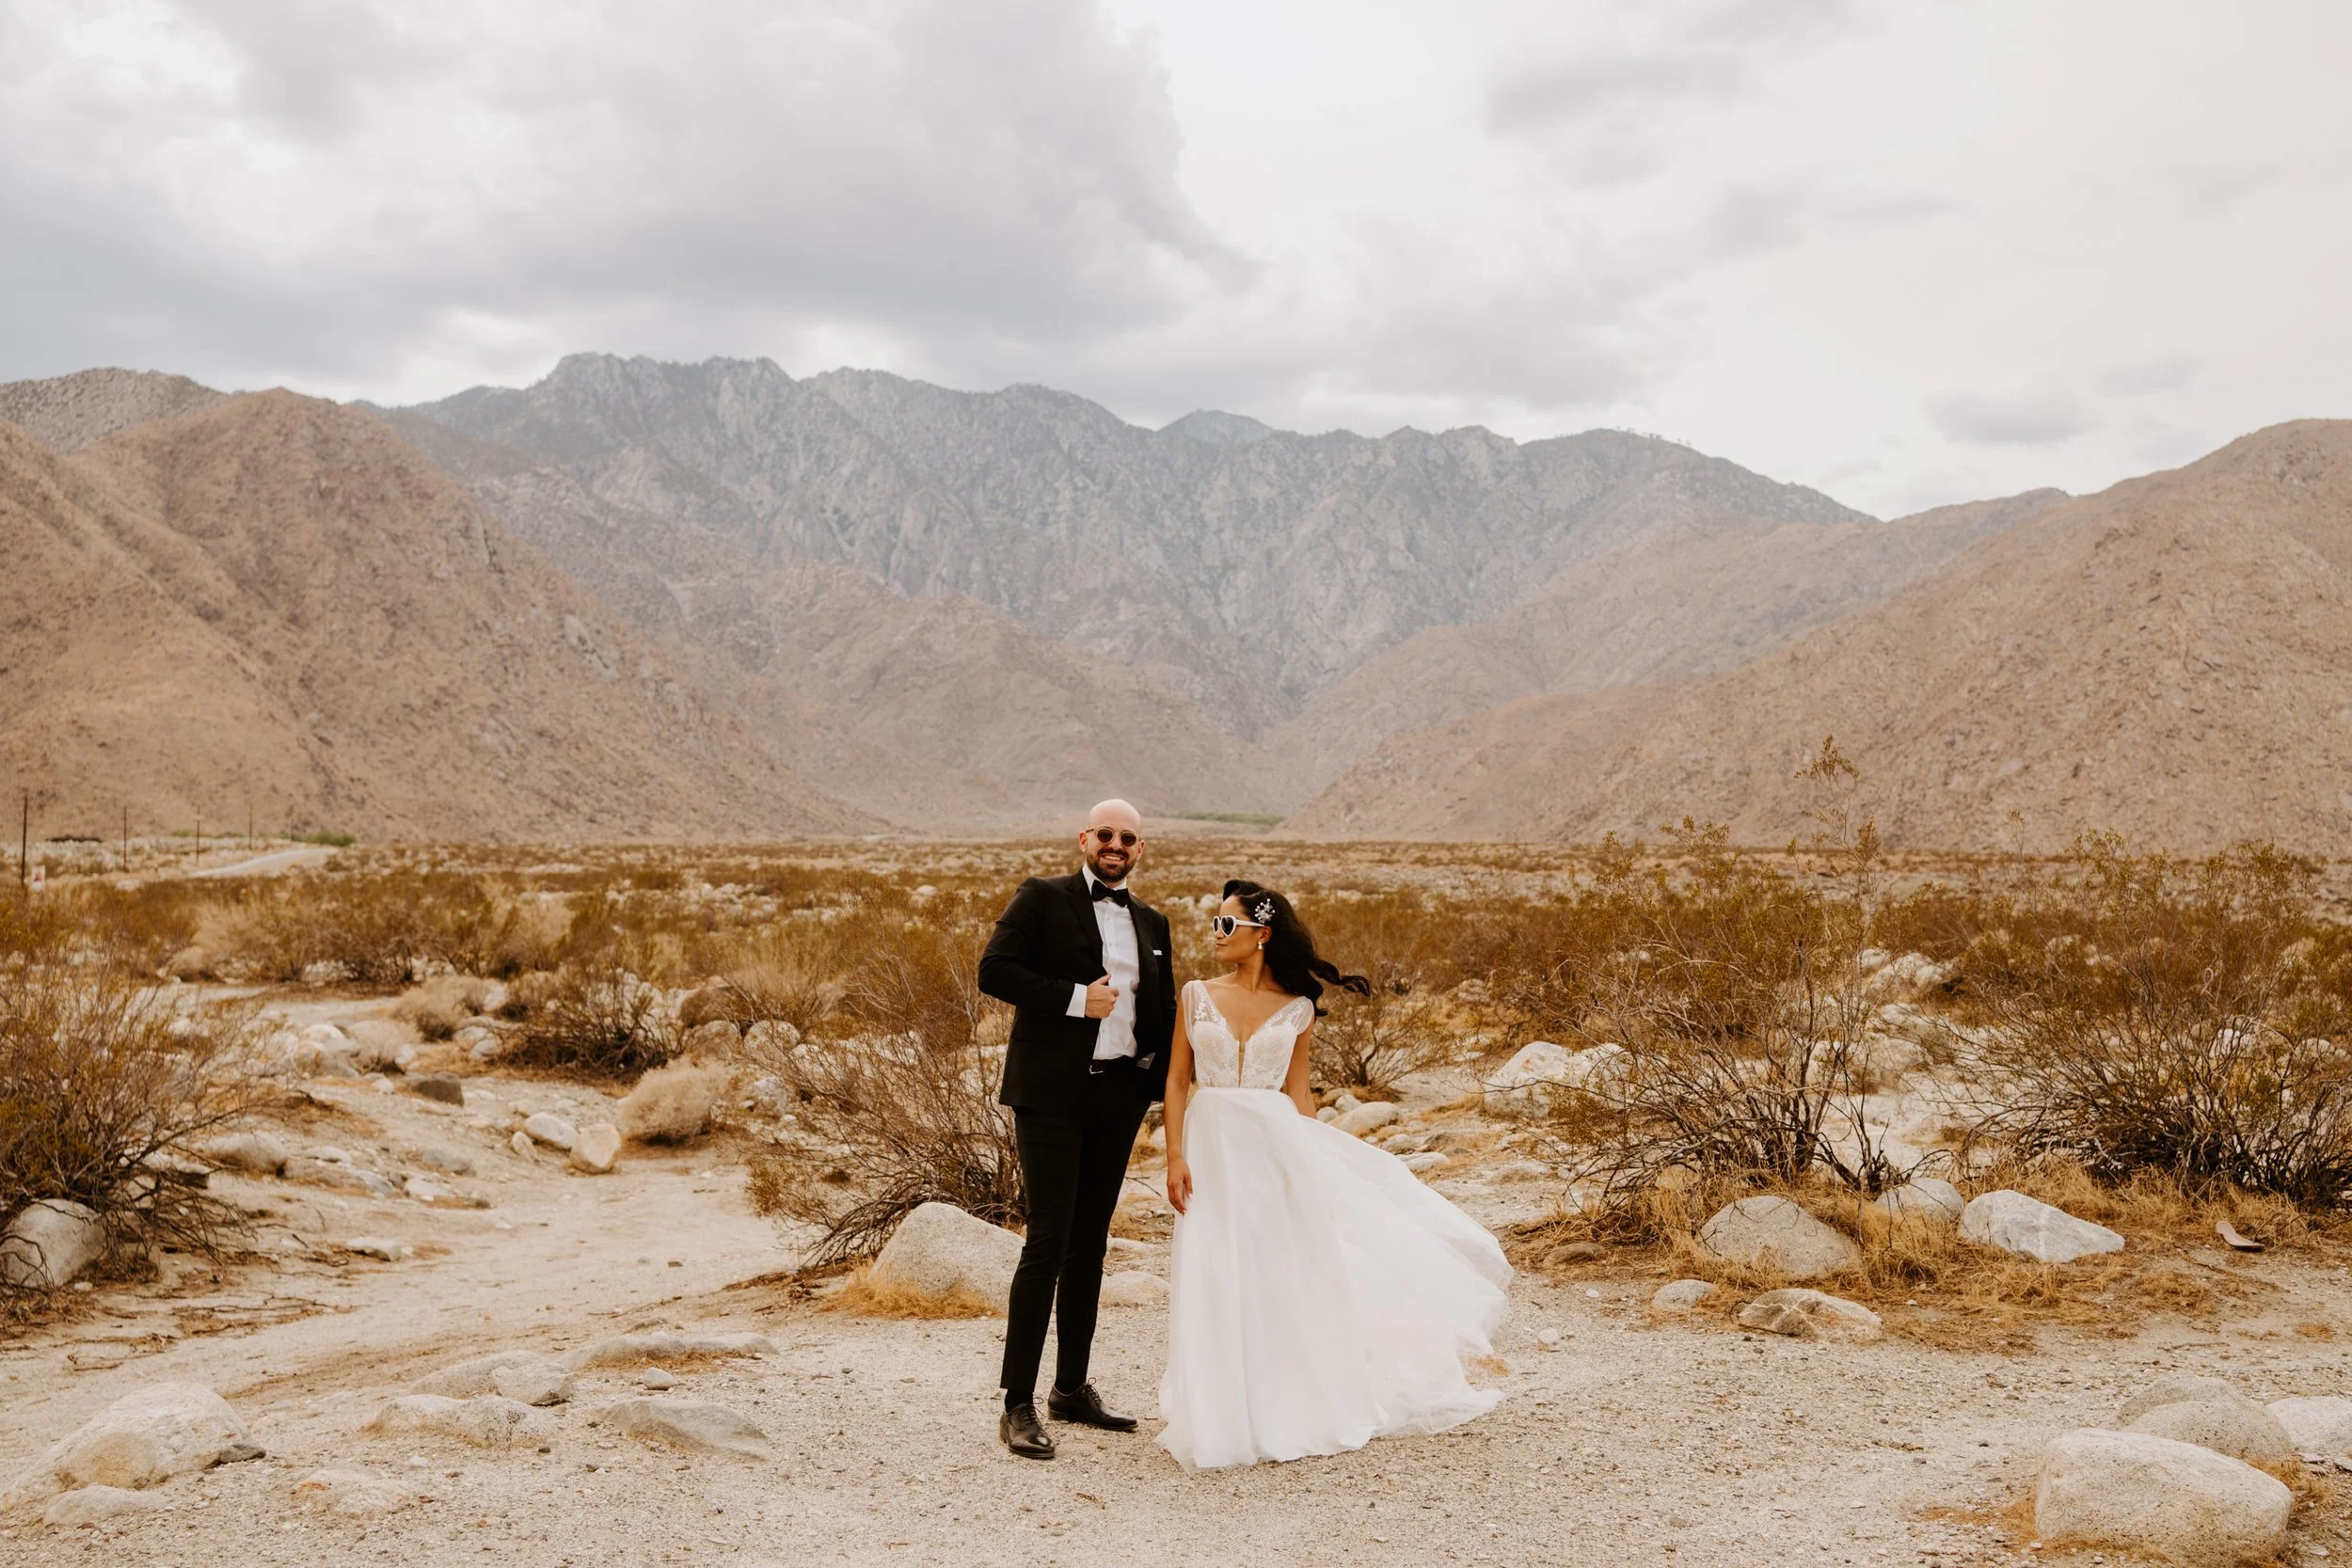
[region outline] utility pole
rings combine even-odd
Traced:
[[[129,871],[128,844],[128,808],[126,803],[122,808],[121,847],[121,868],[126,875]]]
[[[20,847],[20,895],[29,895],[29,788],[22,791]]]

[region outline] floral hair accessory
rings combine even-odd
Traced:
[[[1270,897],[1261,900],[1252,911],[1253,918],[1262,926],[1270,926],[1276,911],[1274,903]]]

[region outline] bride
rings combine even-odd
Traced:
[[[1494,1238],[1383,1151],[1317,1120],[1308,1087],[1312,1034],[1326,983],[1366,993],[1370,985],[1320,958],[1289,900],[1250,881],[1232,880],[1211,925],[1223,977],[1185,985],[1178,1013],[1166,1101],[1168,1196],[1179,1214],[1172,1242],[1168,1367],[1161,1386],[1162,1443],[1186,1468],[1208,1468],[1351,1450],[1382,1434],[1440,1432],[1489,1410],[1501,1395],[1470,1386],[1463,1360],[1486,1353],[1505,1310],[1509,1269]]]

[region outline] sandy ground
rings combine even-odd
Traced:
[[[167,1509],[95,1528],[56,1531],[19,1514],[0,1528],[0,1562],[266,1566],[329,1562],[621,1564],[1613,1564],[1963,1563],[2071,1559],[2010,1546],[1998,1517],[2028,1490],[2040,1445],[2063,1429],[2103,1423],[2122,1396],[2160,1369],[2219,1372],[2260,1398],[2352,1391],[2340,1345],[2296,1334],[2296,1324],[2352,1325],[2344,1273],[2263,1258],[2239,1265],[2260,1281],[2252,1308],[2215,1329],[2166,1319],[2128,1338],[2044,1330],[2031,1355],[1953,1354],[1905,1340],[1838,1348],[1743,1334],[1718,1322],[1653,1323],[1645,1307],[1658,1277],[1598,1264],[1588,1278],[1519,1280],[1494,1381],[1509,1397],[1491,1416],[1441,1437],[1385,1440],[1355,1454],[1236,1472],[1185,1474],[1151,1439],[1063,1428],[1055,1464],[1014,1460],[994,1442],[996,1320],[898,1323],[822,1312],[772,1275],[794,1259],[708,1150],[630,1150],[612,1176],[584,1177],[508,1151],[503,1120],[513,1104],[583,1113],[597,1097],[574,1086],[477,1077],[461,1110],[350,1080],[310,1085],[319,1099],[350,1108],[296,1134],[404,1170],[421,1147],[466,1155],[477,1169],[453,1182],[490,1206],[449,1209],[276,1181],[216,1177],[220,1188],[267,1212],[264,1260],[213,1273],[174,1258],[165,1282],[92,1291],[77,1319],[0,1343],[0,1475],[11,1474],[118,1396],[163,1378],[210,1384],[243,1413],[268,1457],[169,1482]],[[599,1403],[639,1393],[632,1370],[585,1372],[545,1452],[372,1435],[359,1429],[383,1402],[437,1364],[501,1348],[564,1350],[623,1330],[659,1325],[764,1332],[775,1355],[680,1367],[676,1396],[723,1402],[756,1420],[773,1442],[771,1460],[673,1453],[592,1426]],[[1115,1404],[1152,1409],[1166,1318],[1150,1307],[1104,1312],[1096,1382]],[[293,1487],[320,1466],[371,1471],[431,1498],[365,1522],[308,1513]],[[1436,1179],[1490,1224],[1540,1205],[1541,1189],[1478,1179]],[[2345,1513],[2324,1498],[2302,1511],[2297,1551],[2346,1552]],[[339,1243],[357,1234],[399,1237],[418,1250],[395,1264],[350,1257]]]

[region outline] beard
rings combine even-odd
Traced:
[[[1132,868],[1133,862],[1131,853],[1115,847],[1107,848],[1090,848],[1086,857],[1088,864],[1099,880],[1109,886],[1120,886]]]

